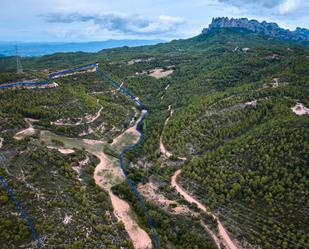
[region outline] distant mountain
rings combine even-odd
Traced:
[[[0,54],[3,56],[10,56],[15,55],[16,52],[15,47],[18,46],[19,54],[24,57],[41,56],[55,53],[60,52],[75,52],[79,51],[86,52],[97,52],[103,49],[113,48],[125,46],[133,47],[138,46],[149,45],[153,45],[162,42],[162,40],[107,40],[105,41],[68,43],[64,42],[33,42],[29,43],[25,42],[0,42]]]
[[[221,17],[217,18],[213,18],[212,22],[208,28],[203,29],[202,34],[208,33],[214,29],[223,28],[239,28],[246,29],[253,32],[266,35],[277,38],[286,40],[305,41],[309,41],[309,30],[304,28],[297,28],[293,31],[279,27],[277,23],[272,23],[274,22],[269,23],[265,21],[259,22],[256,20],[249,20],[246,18],[241,18],[237,19],[233,18],[230,19],[226,17]]]

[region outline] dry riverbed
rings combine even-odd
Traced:
[[[133,212],[127,202],[114,195],[111,190],[112,186],[120,183],[125,180],[119,164],[119,160],[106,155],[103,150],[103,147],[106,143],[102,141],[76,138],[71,138],[60,136],[48,131],[41,131],[33,129],[33,122],[38,120],[25,119],[29,127],[17,133],[14,138],[18,140],[22,139],[37,132],[40,134],[40,139],[46,143],[47,147],[56,149],[63,154],[68,154],[74,152],[74,148],[80,149],[84,148],[88,152],[97,157],[100,161],[96,167],[93,176],[97,185],[98,185],[104,190],[108,192],[114,209],[114,213],[118,220],[123,222],[126,230],[133,243],[135,249],[152,249],[152,242],[148,234],[141,228],[139,226],[132,215]],[[139,134],[136,130],[136,125],[131,127],[123,133],[134,133],[134,139],[129,142],[133,144],[139,139]],[[65,146],[58,147],[53,144],[52,139],[55,139],[62,142]],[[114,146],[117,146],[117,141],[116,139]],[[122,141],[120,137],[118,141]],[[67,223],[68,219],[65,220]]]

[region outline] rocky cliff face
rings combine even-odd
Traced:
[[[208,33],[214,29],[225,28],[241,28],[246,29],[253,32],[262,34],[277,38],[289,40],[305,41],[309,41],[309,30],[302,28],[298,28],[294,31],[289,31],[291,30],[281,28],[275,23],[267,23],[266,21],[260,22],[253,20],[248,20],[247,18],[233,19],[235,18],[228,19],[230,18],[221,17],[223,18],[214,18],[208,28],[202,30],[202,34]]]

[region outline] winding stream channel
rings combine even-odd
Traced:
[[[40,139],[50,145],[52,145],[52,138],[58,139],[64,143],[64,148],[57,148],[59,152],[76,148],[83,149],[97,157],[100,161],[96,167],[93,176],[96,184],[109,194],[114,211],[114,213],[118,220],[123,222],[126,230],[133,243],[135,249],[152,249],[152,242],[149,236],[143,229],[139,227],[136,221],[132,216],[132,212],[129,204],[112,193],[111,188],[115,185],[120,183],[125,180],[126,173],[121,171],[119,164],[119,160],[110,157],[105,154],[103,150],[104,142],[99,140],[95,140],[76,138],[69,138],[51,133],[52,132],[41,130],[37,130],[33,128],[33,123],[37,121],[32,119],[26,118],[25,120],[29,127],[16,133],[14,138],[18,140],[30,135],[40,132]],[[196,204],[199,209],[211,216],[217,221],[218,227],[218,236],[212,231],[208,225],[201,221],[202,225],[211,237],[219,249],[222,243],[225,248],[234,249],[240,249],[232,240],[224,227],[217,217],[212,213],[200,202],[182,188],[177,182],[177,178],[181,173],[180,169],[173,174],[171,181],[171,186],[175,188],[178,193],[188,202]],[[141,143],[144,139],[143,134],[139,131],[138,126],[142,121],[147,111],[138,99],[125,90],[118,83],[114,81],[102,72],[96,67],[96,71],[103,76],[110,80],[140,106],[143,110],[139,118],[135,124],[114,139],[113,146],[121,146],[122,139],[128,133],[131,137],[130,142],[131,146],[127,147],[121,152],[120,161],[121,163],[123,154],[129,149]],[[160,141],[160,151],[168,160],[173,154],[167,150],[163,143],[163,137],[161,134]],[[102,106],[97,113],[90,120],[90,124],[101,116]],[[164,126],[167,124],[169,119],[173,113],[171,106],[169,106],[170,115],[166,120]],[[178,157],[179,160],[185,161],[188,159],[183,157]],[[109,172],[109,177],[105,174]]]

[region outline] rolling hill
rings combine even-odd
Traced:
[[[113,48],[94,53],[61,53],[34,58],[22,58],[24,74],[15,74],[15,59],[8,57],[0,58],[0,84],[29,79],[48,80],[47,73],[84,64],[97,62],[102,70],[143,101],[148,110],[148,114],[141,127],[145,137],[144,143],[125,154],[125,163],[128,175],[140,192],[159,238],[161,248],[215,248],[221,246],[236,248],[307,248],[309,243],[308,228],[309,190],[309,138],[309,50],[308,43],[303,40],[271,35],[234,25],[215,28],[190,39],[182,39],[150,46]],[[137,120],[140,110],[118,90],[90,71],[52,80],[59,85],[52,89],[14,89],[0,90],[0,135],[3,139],[0,150],[0,175],[6,179],[36,225],[36,229],[43,239],[44,245],[57,245],[61,248],[130,248],[136,245],[129,242],[130,233],[113,212],[108,189],[96,187],[92,176],[98,161],[97,153],[89,153],[90,147],[75,140],[74,154],[63,154],[56,149],[62,147],[66,148],[72,139],[86,139],[104,142],[104,152],[117,166],[119,149],[134,140],[134,136],[128,136],[127,132]],[[14,205],[10,202],[4,189],[0,188],[1,213],[6,214],[0,217],[0,244],[7,240],[7,248],[19,246],[35,246],[24,222],[15,214]],[[110,191],[130,205],[132,216],[140,228],[151,236],[151,231],[143,209],[127,182],[109,176],[105,179],[111,186]],[[24,119],[37,119],[33,124],[38,133],[19,140],[13,139],[17,132],[28,126]],[[90,158],[87,166],[83,167],[80,176],[73,168],[86,158]],[[84,122],[95,116],[102,107],[100,117],[91,123]],[[51,139],[45,140],[42,131],[52,132]],[[121,134],[125,138],[118,144]],[[72,217],[68,224],[66,217]]]

